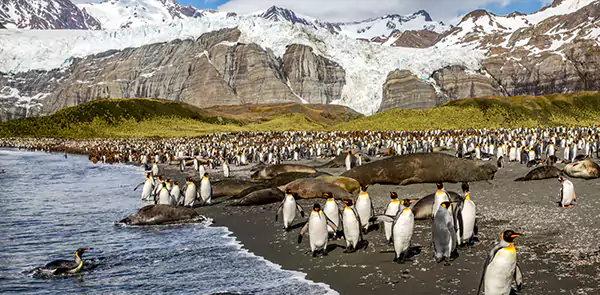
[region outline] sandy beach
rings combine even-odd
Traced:
[[[306,218],[297,217],[295,229],[286,233],[282,228],[281,220],[275,223],[275,214],[279,204],[248,207],[227,206],[232,202],[215,200],[214,206],[198,208],[200,213],[214,220],[213,226],[225,226],[250,251],[290,270],[296,270],[307,273],[307,279],[328,284],[340,294],[352,294],[406,292],[413,294],[476,294],[484,261],[503,230],[511,229],[525,234],[515,241],[519,263],[524,273],[524,286],[520,294],[600,294],[600,282],[600,181],[572,179],[579,199],[575,208],[557,207],[560,185],[556,179],[522,182],[513,182],[515,178],[522,176],[532,169],[515,163],[507,163],[507,167],[500,169],[493,181],[471,183],[472,198],[476,205],[479,229],[479,242],[473,246],[459,249],[460,256],[449,266],[435,263],[431,241],[431,220],[417,221],[411,246],[420,247],[422,252],[403,264],[394,264],[392,247],[384,242],[383,230],[370,231],[364,238],[370,242],[368,248],[351,254],[343,253],[343,248],[331,246],[329,256],[313,258],[307,252],[310,248],[307,236],[301,245],[297,243],[298,233]],[[401,198],[417,199],[435,191],[435,184],[418,184],[407,186],[373,185],[368,189],[377,213],[382,213],[389,200],[389,191],[396,191]],[[185,176],[192,175],[192,170],[189,166],[184,176],[176,165],[162,166],[164,175],[183,182]],[[248,179],[252,166],[232,167],[232,177]],[[299,204],[308,212],[316,200],[300,200]],[[223,177],[220,170],[209,171],[213,182]],[[460,184],[445,184],[447,190],[460,192]],[[318,169],[338,176],[344,169]],[[333,245],[346,245],[343,239],[329,242]],[[317,161],[299,162],[314,166]],[[319,198],[318,203],[324,204],[324,200]]]

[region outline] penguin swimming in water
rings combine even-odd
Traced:
[[[84,253],[93,249],[91,248],[78,248],[75,253],[75,261],[69,260],[56,260],[51,262],[47,264],[43,267],[37,268],[36,271],[40,271],[45,273],[48,272],[55,275],[66,274],[70,274],[79,273],[83,269],[84,263],[82,258]]]
[[[458,257],[458,254],[456,250],[457,244],[457,237],[452,215],[449,210],[453,202],[444,201],[446,202],[441,203],[434,218],[432,229],[432,235],[433,247],[435,251],[435,256],[436,262],[446,261],[446,265],[450,264],[449,260]]]
[[[522,285],[522,273],[517,263],[517,256],[516,249],[513,243],[514,239],[522,235],[511,230],[507,230],[502,233],[500,242],[492,249],[484,264],[482,275],[477,293],[479,295],[483,284],[485,289],[484,292],[485,295],[507,295],[511,294],[511,285],[514,280],[519,291]]]
[[[475,236],[477,234],[476,221],[476,207],[474,203],[471,199],[471,194],[468,183],[463,183],[462,188],[464,195],[464,200],[459,209],[461,213],[462,221],[462,230],[459,230],[458,243],[459,245],[463,245],[468,244],[470,245],[474,243],[476,239]]]
[[[363,232],[366,233],[368,229],[369,225],[369,221],[371,217],[373,217],[374,213],[373,206],[371,199],[369,195],[366,191],[369,186],[368,184],[360,186],[360,192],[355,203],[355,207],[362,226]]]
[[[323,256],[327,255],[327,250],[328,234],[327,225],[331,226],[337,232],[337,227],[327,217],[321,209],[321,206],[317,203],[313,204],[313,209],[310,214],[308,222],[303,226],[299,234],[298,239],[298,245],[302,242],[303,235],[308,231],[311,250],[313,257],[315,257],[320,250]]]
[[[391,223],[391,239],[393,243],[395,254],[394,262],[403,263],[407,257],[414,230],[414,213],[409,207],[411,201],[404,199],[401,203],[398,212],[393,216],[385,214],[374,217],[375,222],[387,222]]]
[[[293,222],[296,217],[298,211],[303,218],[305,214],[301,206],[297,204],[291,190],[287,189],[285,198],[279,207],[275,217],[275,221],[277,221],[279,216],[283,211],[283,216],[284,230],[288,231],[292,222]]]
[[[354,207],[354,202],[351,200],[343,200],[346,205],[342,213],[342,222],[344,235],[346,242],[346,249],[343,253],[350,253],[354,252],[358,249],[359,243],[363,244],[363,238],[361,229],[362,227],[361,221],[358,213]]]
[[[324,206],[323,205],[323,210],[326,216],[339,228],[341,217],[340,218],[341,213],[340,212],[337,204],[334,197],[333,193],[327,192],[323,195],[327,200]],[[329,226],[328,227],[328,233],[330,234],[334,234],[335,232],[333,228]]]
[[[564,176],[559,176],[559,179],[558,179],[561,184],[560,195],[560,201],[558,202],[559,206],[563,207],[564,208],[569,207],[573,207],[573,203],[576,202],[576,194],[575,192],[573,183]]]
[[[386,207],[386,210],[384,211],[384,215],[389,216],[396,216],[401,206],[401,203],[396,192],[390,192],[390,196],[391,200],[390,201]],[[386,240],[386,241],[391,242],[393,221],[384,221],[384,229]]]
[[[211,204],[212,194],[212,187],[209,178],[208,173],[205,172],[204,175],[203,179],[201,180],[200,189],[200,195],[205,205],[209,205]]]

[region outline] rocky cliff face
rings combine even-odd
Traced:
[[[0,23],[11,24],[17,28],[36,29],[91,29],[96,30],[101,28],[100,23],[93,17],[88,14],[85,9],[81,10],[69,0],[0,0]]]
[[[294,44],[287,47],[286,52],[283,57],[283,71],[288,78],[292,89],[301,97],[306,98],[309,103],[320,104],[327,104],[338,98],[345,83],[345,71],[340,65],[323,57],[314,54],[311,47],[303,45]]]
[[[0,120],[53,113],[61,109],[101,98],[159,98],[183,101],[199,107],[209,107],[219,105],[263,104],[301,101],[301,97],[308,101],[328,102],[340,98],[344,79],[344,71],[335,63],[314,54],[307,47],[291,45],[283,61],[269,49],[264,49],[257,45],[239,43],[240,31],[236,29],[225,29],[202,35],[198,40],[180,40],[106,52],[74,60],[67,70],[39,71],[0,75],[0,105],[4,111],[0,115]]]
[[[437,105],[437,95],[434,87],[415,76],[409,70],[395,70],[388,75],[385,83],[383,86],[383,101],[378,111],[381,112],[397,108],[408,109],[426,109],[434,107]]]

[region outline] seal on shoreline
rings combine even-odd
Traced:
[[[215,198],[230,196],[235,196],[237,195],[246,189],[259,184],[258,182],[255,182],[237,179],[228,179],[224,180],[217,181],[212,183],[212,197]]]
[[[554,166],[542,166],[534,169],[529,172],[525,177],[521,177],[514,180],[515,181],[520,181],[539,180],[546,179],[555,178],[559,177],[562,173],[562,171],[558,168]]]
[[[352,198],[350,194],[345,190],[339,186],[319,179],[306,178],[296,180],[290,183],[285,186],[285,190],[291,190],[291,192],[303,199],[324,198],[324,193],[333,193],[336,199],[345,200]]]
[[[279,164],[277,165],[273,165],[265,167],[257,171],[251,175],[251,178],[255,180],[269,180],[274,178],[278,175],[285,173],[292,172],[300,172],[309,173],[313,174],[318,172],[315,169],[304,165],[294,164]]]
[[[157,225],[179,223],[199,222],[205,220],[196,211],[190,208],[158,204],[160,205],[149,205],[142,208],[138,211],[119,221],[119,223],[123,223],[129,225]]]
[[[433,183],[448,182],[452,183],[463,182],[472,182],[493,179],[498,168],[491,164],[458,158],[453,156],[441,153],[416,153],[405,155],[392,157],[385,159],[372,162],[352,169],[343,173],[342,176],[353,178],[362,184],[381,184],[406,185],[418,183]]]
[[[267,188],[252,192],[248,194],[231,205],[236,206],[247,206],[262,205],[280,202],[284,200],[285,195],[282,191],[276,188]]]
[[[323,180],[325,181],[339,186],[346,190],[347,192],[352,193],[360,189],[360,185],[359,182],[354,179],[346,177],[338,176],[322,175],[315,178],[318,179]]]
[[[432,193],[412,203],[410,207],[413,211],[415,220],[432,219],[433,217],[433,208],[435,197],[435,193]],[[457,193],[453,191],[446,191],[446,193],[449,197],[450,201],[456,203],[458,207],[463,201],[463,197]]]
[[[596,163],[590,160],[581,161],[569,164],[563,169],[568,176],[573,178],[594,179],[600,177],[600,166]]]
[[[316,167],[318,168],[342,168],[346,166],[346,161],[347,153],[341,153],[341,154],[335,157],[335,158],[328,162],[322,165]],[[358,151],[353,150],[350,155],[351,159],[351,167],[355,167],[357,164],[357,160],[356,154],[360,152]],[[371,159],[367,156],[361,153],[362,160],[363,164],[366,162],[371,162]]]

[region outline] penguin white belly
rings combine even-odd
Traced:
[[[347,246],[356,247],[360,236],[360,225],[352,209],[346,207],[343,212],[343,224],[344,234],[346,241]]]
[[[185,192],[185,196],[184,205],[187,206],[192,206],[195,204],[196,194],[197,196],[195,184],[191,184],[191,182],[187,187],[186,191]]]
[[[209,180],[205,179],[204,178],[201,182],[200,193],[202,199],[205,203],[209,204],[211,203],[212,195],[212,189]]]
[[[155,176],[159,174],[159,170],[158,165],[157,166],[156,164],[152,166],[152,172],[154,176],[155,174]]]
[[[566,206],[571,204],[574,198],[575,193],[573,184],[569,181],[570,182],[565,181],[563,184],[562,194],[561,199],[561,205]]]
[[[328,238],[327,224],[326,217],[321,213],[315,213],[313,210],[309,219],[309,229],[308,227],[311,250],[312,251],[323,249],[326,247]]]
[[[351,170],[351,157],[349,156],[347,156],[345,160],[346,171],[347,170]]]
[[[384,214],[390,216],[396,216],[399,209],[400,202],[398,201],[394,201],[396,202],[390,202]],[[392,227],[393,223],[391,222],[384,222],[384,232],[385,230],[386,241],[389,241],[392,235]]]
[[[435,195],[434,198],[434,203],[432,208],[433,216],[434,218],[437,213],[437,211],[440,206],[443,202],[449,202],[449,200],[448,196],[445,192],[438,190]]]
[[[284,227],[287,228],[294,220],[296,216],[296,211],[297,209],[295,200],[293,196],[286,196],[285,203],[284,201],[283,208],[283,217]]]
[[[148,180],[146,180],[144,184],[142,192],[142,197],[141,195],[142,200],[150,200],[153,189],[153,186],[152,181]]]
[[[224,177],[227,178],[229,177],[229,166],[225,164],[224,163],[223,168]]]
[[[405,253],[408,249],[410,245],[414,229],[414,213],[410,210],[406,210],[401,213],[393,228],[393,240],[396,257],[397,259],[401,253]]]
[[[165,187],[163,190],[162,188],[159,194],[158,203],[158,204],[169,205],[171,199],[168,191]]]
[[[360,221],[364,229],[367,229],[369,224],[369,220],[372,216],[372,210],[370,197],[366,194],[360,194],[356,202],[356,210],[358,213]]]
[[[326,216],[337,226],[339,226],[340,222],[339,212],[338,209],[337,205],[334,201],[330,201],[328,200],[324,206],[323,210]],[[327,228],[329,233],[333,233],[334,232],[333,228],[331,228],[328,224]]]
[[[509,161],[513,162],[517,160],[517,155],[516,150],[515,148],[511,148],[509,152]]]
[[[204,177],[204,175],[206,171],[204,166],[202,165],[200,165],[198,169],[199,173],[199,177],[202,177],[200,178]]]
[[[461,242],[468,242],[473,235],[476,217],[476,208],[474,203],[470,200],[465,200],[464,203],[462,212],[463,226],[463,235],[460,239]]]
[[[516,252],[514,249],[510,250],[502,249],[498,250],[498,251],[491,262],[487,267],[485,275],[485,295],[510,295],[511,286],[516,266]]]
[[[177,205],[179,201],[179,197],[181,193],[180,194],[180,189],[179,185],[175,185],[171,191],[171,201],[170,205]]]

